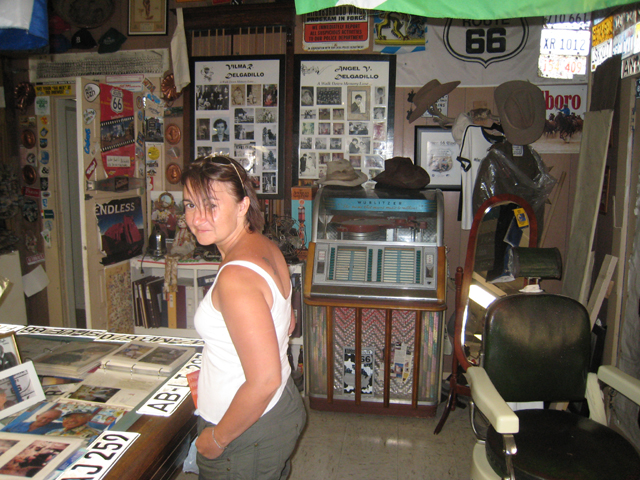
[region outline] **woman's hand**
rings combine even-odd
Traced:
[[[222,455],[224,449],[219,448],[213,438],[213,427],[206,427],[201,433],[196,440],[196,447],[199,453],[211,460],[217,458]]]

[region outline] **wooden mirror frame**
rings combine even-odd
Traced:
[[[468,239],[464,269],[458,267],[456,274],[456,293],[454,339],[454,348],[451,374],[448,381],[450,385],[447,404],[440,420],[433,433],[437,434],[441,431],[450,411],[455,409],[458,395],[470,396],[469,386],[458,384],[458,374],[464,372],[471,365],[464,351],[463,338],[463,322],[469,299],[469,293],[473,275],[476,253],[479,228],[487,212],[492,208],[513,203],[519,205],[524,209],[529,221],[529,248],[537,247],[538,230],[536,217],[529,203],[520,197],[510,194],[501,194],[488,199],[479,207],[474,216]]]

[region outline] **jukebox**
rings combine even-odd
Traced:
[[[390,191],[353,187],[325,186],[319,190],[314,203],[311,240],[307,260],[304,291],[307,311],[304,336],[306,359],[307,392],[313,409],[416,416],[430,416],[435,414],[440,394],[444,310],[446,306],[446,260],[443,243],[443,196],[440,190],[408,191]]]

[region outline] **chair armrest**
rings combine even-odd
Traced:
[[[519,420],[517,416],[507,404],[496,389],[485,370],[481,367],[474,366],[468,368],[464,375],[467,379],[471,390],[472,399],[487,418],[498,433],[503,434],[514,434],[519,432]]]
[[[599,367],[598,372],[598,378],[605,383],[617,391],[637,404],[640,405],[640,380],[633,377],[623,372],[619,368],[609,365]]]

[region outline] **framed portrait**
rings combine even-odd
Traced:
[[[9,332],[0,334],[0,371],[3,371],[9,368],[14,367],[22,363],[22,361],[16,341],[14,332]]]
[[[444,190],[461,190],[462,171],[460,163],[457,159],[460,149],[454,139],[450,129],[428,126],[415,126],[415,147],[414,151],[415,163],[425,169],[430,177],[430,184],[425,188],[436,188]]]
[[[320,180],[326,173],[326,164],[331,161],[345,159],[349,160],[355,170],[365,172],[371,180],[379,171],[376,165],[384,165],[384,160],[393,157],[393,140],[395,76],[395,55],[324,55],[298,55],[295,59],[295,90],[298,100],[294,107],[294,179],[309,181]]]
[[[129,0],[128,21],[128,35],[166,35],[168,32],[168,19],[167,0]]]
[[[46,398],[32,362],[28,361],[24,363],[7,369],[0,372],[0,418],[4,418],[29,407],[46,399]]]
[[[284,117],[284,55],[266,55],[260,56],[197,57],[191,59],[192,97],[192,128],[193,134],[192,141],[193,151],[196,157],[208,155],[227,155],[237,160],[246,169],[259,198],[282,198],[284,194],[284,125],[281,121]],[[318,130],[314,122],[306,122],[304,130],[314,136]],[[315,92],[307,92],[305,98],[312,98]]]

